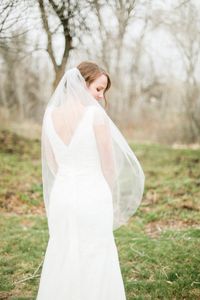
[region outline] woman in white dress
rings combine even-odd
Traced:
[[[49,233],[49,239],[45,254],[37,297],[37,300],[125,300],[126,296],[113,231],[126,223],[136,210],[141,201],[144,187],[144,176],[143,171],[136,157],[121,133],[102,107],[98,102],[103,99],[111,83],[108,73],[93,62],[83,62],[76,67],[66,71],[48,104],[44,116],[42,130],[42,168],[44,200],[48,223]]]

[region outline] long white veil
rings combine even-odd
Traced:
[[[96,138],[96,145],[98,150],[99,158],[103,174],[110,188],[112,194],[113,204],[113,230],[127,223],[129,219],[135,212],[141,202],[144,188],[145,177],[141,166],[134,153],[123,136],[120,131],[113,122],[104,109],[90,93],[87,88],[86,83],[79,70],[75,67],[66,71],[52,96],[47,106],[43,119],[41,141],[43,194],[47,218],[49,210],[50,195],[59,166],[52,147],[51,139],[51,135],[48,134],[49,130],[49,125],[48,121],[49,113],[56,112],[56,114],[51,114],[55,127],[62,143],[66,145],[66,152],[71,147],[79,126],[85,126],[81,123],[85,110],[92,109],[94,114],[93,121],[93,132]]]

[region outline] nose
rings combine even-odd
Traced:
[[[103,93],[100,93],[98,96],[99,99],[102,100],[104,99],[104,97]]]

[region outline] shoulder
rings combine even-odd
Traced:
[[[104,109],[101,107],[94,105],[91,107],[93,119],[93,125],[105,125],[108,121],[108,116]]]
[[[107,114],[103,107],[102,108],[99,104],[98,106],[96,105],[91,105],[90,110],[91,108],[91,112],[92,110],[94,114],[98,116],[98,115],[101,116],[106,116]]]

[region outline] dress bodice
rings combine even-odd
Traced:
[[[57,166],[58,172],[64,174],[66,171],[66,174],[70,172],[75,173],[95,172],[100,171],[100,163],[98,155],[93,127],[93,108],[89,106],[90,107],[86,108],[84,114],[78,124],[69,144],[67,146],[57,133],[54,126],[51,113],[52,113],[52,109],[48,110],[46,121],[46,127],[48,138],[50,142],[56,162]]]

